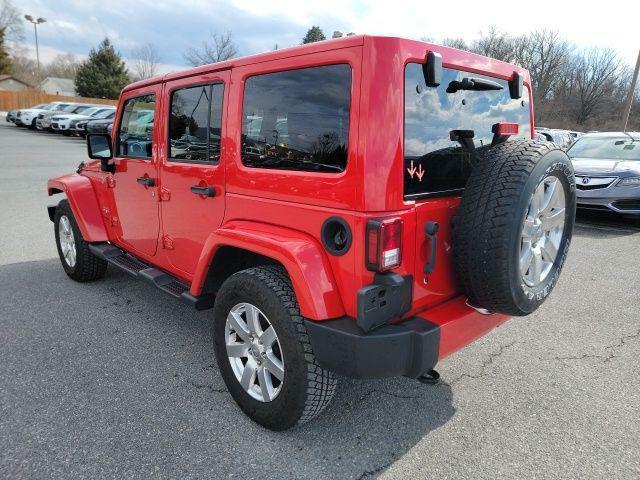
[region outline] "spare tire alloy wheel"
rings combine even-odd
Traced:
[[[225,329],[226,348],[229,361],[234,374],[245,392],[258,401],[267,402],[274,400],[280,392],[284,378],[284,364],[280,345],[277,334],[266,316],[255,306],[249,303],[240,303],[233,307],[227,317]]]
[[[548,176],[542,180],[532,195],[522,229],[520,256],[520,269],[523,281],[530,287],[536,287],[546,280],[552,269],[558,254],[564,230],[566,203],[566,197],[559,179],[554,176]]]
[[[453,257],[456,273],[462,289],[471,305],[491,312],[522,316],[532,313],[545,301],[557,282],[569,249],[575,217],[576,202],[575,179],[571,162],[566,153],[553,143],[528,141],[509,141],[485,150],[469,176],[461,201],[453,231]]]

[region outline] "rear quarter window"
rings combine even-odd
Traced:
[[[458,194],[463,190],[471,170],[470,153],[461,147],[459,143],[450,140],[450,131],[455,130],[473,130],[473,143],[478,150],[489,148],[493,137],[492,126],[499,122],[519,123],[519,134],[513,138],[531,138],[529,92],[526,86],[521,99],[510,98],[508,81],[448,68],[443,69],[442,83],[437,87],[427,87],[423,76],[422,65],[417,63],[409,63],[405,70],[404,176],[404,198],[412,199],[433,195],[443,195]],[[448,85],[454,81],[460,81],[465,77],[485,79],[499,84],[502,88],[498,90],[478,91],[463,90],[447,93]]]
[[[339,173],[345,169],[347,162],[351,83],[351,68],[347,65],[342,64],[299,69],[254,76],[246,80],[244,94],[242,124],[242,162],[245,166],[257,168]]]

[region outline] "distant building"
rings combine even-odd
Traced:
[[[76,96],[75,85],[73,79],[62,78],[56,77],[47,77],[40,83],[40,89],[46,93],[49,94],[65,96]]]
[[[33,88],[31,85],[14,77],[10,75],[0,75],[0,91],[18,91],[27,90]]]

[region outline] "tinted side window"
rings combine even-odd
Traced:
[[[249,78],[245,84],[242,125],[242,163],[248,167],[325,172],[342,172],[346,166],[348,143],[351,80],[351,68],[347,65],[334,65],[294,70],[261,75]]]
[[[208,150],[210,133],[209,126],[211,91],[211,85],[202,85],[174,91],[171,97],[171,108],[169,126],[170,158],[176,160],[197,161],[208,161]]]
[[[118,134],[117,156],[121,156],[137,158],[152,158],[153,129],[155,106],[155,95],[150,94],[128,99],[124,102],[122,117]]]

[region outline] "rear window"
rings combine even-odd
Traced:
[[[349,65],[335,65],[307,68],[250,77],[245,83],[242,124],[242,161],[244,165],[256,168],[279,169],[318,172],[342,172],[346,167],[348,144],[351,79],[351,70]]]
[[[617,159],[622,160],[640,160],[640,140],[622,137],[583,137],[576,142],[567,152],[571,158]]]
[[[525,86],[521,100],[510,98],[508,81],[447,68],[443,68],[442,83],[437,87],[426,87],[421,64],[409,63],[405,71],[404,188],[405,198],[412,199],[428,196],[457,194],[463,190],[471,170],[471,153],[457,142],[450,141],[450,131],[455,130],[473,131],[473,143],[478,151],[489,147],[493,138],[492,127],[497,122],[519,123],[519,134],[510,138],[531,138],[529,92]],[[464,90],[446,93],[451,82],[460,81],[466,77],[489,81],[499,85],[501,89],[480,91]]]

